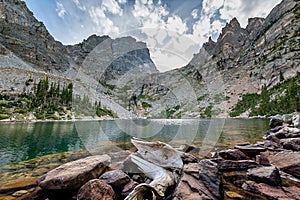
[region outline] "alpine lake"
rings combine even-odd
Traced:
[[[161,141],[167,143],[176,148],[186,144],[199,148],[199,157],[206,157],[211,153],[219,150],[231,148],[238,144],[253,143],[261,141],[264,134],[269,128],[268,124],[269,120],[262,119],[159,119],[151,120],[138,119],[134,120],[105,120],[101,121],[43,122],[0,122],[0,200],[23,199],[41,190],[36,184],[37,179],[52,169],[64,163],[91,155],[103,154],[117,152],[134,149],[130,142],[131,138],[136,137],[148,141]]]

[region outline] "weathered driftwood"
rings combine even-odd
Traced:
[[[140,157],[135,155],[130,155],[131,159],[145,175],[153,180],[149,185],[144,183],[137,186],[135,188],[126,198],[125,200],[141,200],[145,199],[144,196],[148,195],[148,198],[156,199],[160,196],[161,197],[165,196],[167,188],[175,184],[179,180],[179,176],[176,172],[182,169],[183,165],[181,158],[181,153],[176,150],[169,145],[161,142],[147,142],[139,140],[132,139],[132,143],[137,147]]]

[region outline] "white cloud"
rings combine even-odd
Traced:
[[[113,0],[103,0],[102,3],[103,10],[104,10],[116,15],[122,16],[123,12],[119,5],[117,1]]]
[[[62,3],[58,2],[56,2],[56,7],[57,5],[56,11],[59,17],[63,19],[66,13],[66,11]]]
[[[117,1],[121,4],[123,4],[127,3],[127,0],[119,0]]]
[[[95,24],[94,29],[93,31],[98,34],[101,35],[105,34],[115,36],[113,35],[119,34],[119,28],[115,26],[112,20],[111,20],[107,17],[106,16],[102,8],[100,7],[91,7],[89,10],[89,14],[91,18],[93,23]]]
[[[203,43],[208,41],[209,36],[216,36],[220,33],[226,22],[229,22],[234,16],[238,19],[242,26],[246,26],[248,18],[257,16],[261,17],[265,17],[279,0],[202,0],[202,7],[196,8],[191,5],[191,12],[188,19],[181,18],[174,10],[170,10],[161,0],[156,1],[150,0],[135,0],[133,4],[127,4],[128,0],[92,0],[88,1],[84,0],[60,0],[56,5],[56,11],[59,17],[66,19],[72,17],[77,20],[69,27],[76,27],[77,24],[78,29],[70,29],[70,36],[64,38],[77,38],[81,40],[94,33],[101,35],[107,34],[114,38],[124,36],[132,35],[137,39],[147,43],[153,60],[159,69],[163,71],[167,69],[174,68],[186,65],[191,59],[194,53],[198,52]],[[79,12],[84,16],[78,16],[78,9],[83,12]],[[125,13],[123,7],[127,9]]]
[[[276,3],[277,4],[281,2],[281,0],[263,0],[265,1],[257,0],[225,0],[224,4],[224,8],[220,9],[221,18],[226,20],[227,21],[231,20],[234,17],[236,17],[240,23],[242,27],[246,26],[248,22],[248,18],[253,17],[266,17],[270,12]]]
[[[77,7],[79,9],[83,11],[86,11],[86,6],[82,5],[79,0],[73,0],[73,1]]]
[[[198,12],[199,10],[198,9],[194,9],[191,14],[191,15],[193,18],[194,19],[198,18]]]

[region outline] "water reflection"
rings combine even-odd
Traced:
[[[81,149],[85,149],[92,153],[102,153],[122,150],[130,148],[130,138],[137,137],[148,140],[160,140],[168,143],[176,147],[182,144],[191,144],[199,147],[205,153],[213,148],[218,149],[232,147],[238,143],[244,143],[248,142],[253,143],[260,139],[269,126],[267,120],[255,119],[249,119],[245,120],[239,119],[227,119],[223,127],[224,120],[196,120],[189,119],[185,120],[117,120],[105,121],[57,122],[35,123],[0,123],[0,166],[46,155],[60,152],[77,151]]]

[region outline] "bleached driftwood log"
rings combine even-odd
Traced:
[[[131,142],[135,145],[138,150],[139,156],[134,155],[130,155],[131,159],[145,175],[153,180],[150,184],[143,183],[136,186],[134,190],[127,196],[125,200],[143,200],[145,195],[150,195],[153,200],[157,199],[157,197],[164,197],[166,191],[169,186],[175,185],[179,178],[177,172],[181,170],[183,166],[183,163],[181,157],[181,153],[173,148],[169,145],[161,142],[147,142],[135,139],[132,139]]]

